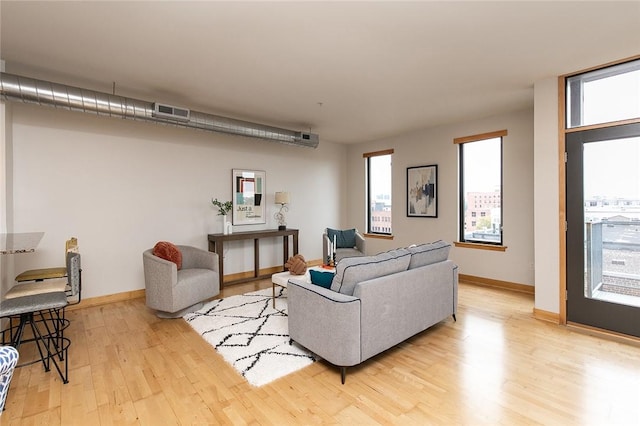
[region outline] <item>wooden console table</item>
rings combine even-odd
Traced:
[[[293,236],[293,255],[298,254],[298,245],[299,229],[287,229],[285,230],[265,230],[241,232],[235,232],[231,234],[208,234],[208,243],[209,251],[214,252],[218,254],[218,261],[220,288],[223,288],[223,263],[224,243],[231,241],[254,239],[254,276],[250,278],[245,278],[228,282],[225,284],[233,284],[267,278],[271,275],[266,275],[260,276],[259,271],[260,267],[259,262],[259,240],[264,238],[283,237],[283,271],[284,265],[289,257],[289,236]]]

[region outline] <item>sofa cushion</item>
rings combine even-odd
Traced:
[[[408,269],[412,269],[447,260],[451,246],[450,244],[441,240],[439,240],[432,243],[429,243],[408,247],[408,250],[411,254],[411,258]]]
[[[354,289],[357,283],[379,277],[407,270],[411,256],[410,252],[404,248],[400,248],[370,256],[346,258],[339,261],[336,266],[336,274],[333,280],[330,288],[334,291],[349,295],[353,295]]]
[[[327,271],[328,272],[309,269],[311,283],[325,288],[330,288],[333,279],[336,273]]]
[[[163,241],[159,241],[154,247],[152,253],[156,256],[161,258],[172,262],[176,264],[179,271],[182,267],[182,255],[179,249],[173,244],[169,242]]]
[[[327,228],[327,235],[332,244],[335,236],[336,244],[336,248],[352,248],[356,246],[356,242],[355,237],[356,229],[338,230]]]

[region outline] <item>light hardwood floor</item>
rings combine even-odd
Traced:
[[[525,293],[461,284],[457,322],[449,319],[349,371],[345,385],[341,385],[338,369],[321,361],[261,388],[253,388],[182,320],[160,320],[138,299],[71,311],[70,383],[63,385],[55,371],[45,373],[40,364],[16,369],[1,424],[91,425],[128,424],[160,425],[185,424],[508,424],[579,425],[640,424],[640,346],[603,339],[532,318],[533,297]],[[225,296],[271,286],[267,280],[258,283],[233,286],[223,292]]]

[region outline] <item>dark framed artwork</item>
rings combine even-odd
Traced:
[[[266,181],[266,173],[263,171],[236,169],[232,169],[233,214],[232,215],[233,225],[263,224],[266,223],[266,212],[264,200]]]
[[[407,167],[407,217],[437,217],[437,165],[429,165],[425,166]]]

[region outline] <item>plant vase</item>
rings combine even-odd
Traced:
[[[228,221],[227,219],[227,215],[223,215],[223,234],[225,235],[232,234],[233,229],[232,228],[232,222]]]
[[[227,219],[227,215],[225,214],[226,215],[222,215],[222,233],[226,235],[229,233],[227,223],[228,223]]]

